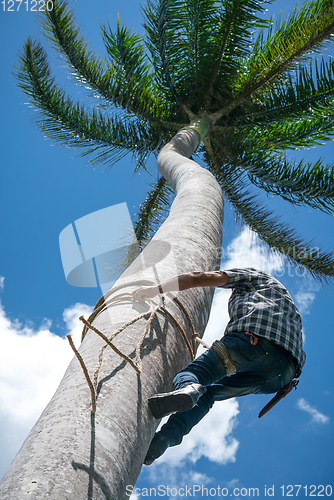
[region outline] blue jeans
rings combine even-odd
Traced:
[[[209,349],[197,358],[175,376],[173,382],[174,388],[178,389],[192,383],[199,383],[207,387],[207,391],[200,398],[197,404],[190,411],[172,414],[166,424],[162,425],[161,432],[170,438],[170,447],[181,443],[183,436],[189,433],[192,428],[208,413],[214,402],[251,394],[267,394],[274,393],[281,389],[293,379],[296,373],[296,365],[292,358],[287,351],[275,343],[259,336],[256,345],[251,343],[251,337],[242,331],[225,335],[221,340],[225,345],[236,368],[236,373],[230,376],[226,376],[226,369],[221,359],[213,349]]]

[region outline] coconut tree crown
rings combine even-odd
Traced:
[[[242,221],[273,249],[285,255],[292,263],[304,266],[313,276],[325,279],[334,275],[334,255],[321,252],[310,242],[303,241],[262,203],[250,188],[252,184],[295,205],[306,205],[332,215],[334,209],[334,175],[332,167],[320,160],[313,164],[306,161],[294,161],[287,158],[286,150],[313,146],[331,138],[334,131],[334,62],[319,58],[315,63],[310,56],[330,42],[334,31],[334,9],[332,0],[311,0],[274,26],[273,19],[263,19],[267,2],[249,0],[149,0],[143,10],[145,35],[136,34],[118,21],[115,31],[108,25],[102,26],[102,34],[107,54],[105,59],[99,58],[86,43],[65,1],[55,0],[53,10],[45,13],[41,21],[43,32],[65,59],[74,78],[96,98],[94,106],[76,102],[57,85],[52,74],[42,45],[28,38],[16,72],[19,85],[40,112],[39,126],[49,137],[62,144],[81,148],[83,155],[90,154],[93,162],[111,165],[130,152],[136,159],[136,169],[144,167],[150,153],[157,155],[162,146],[181,128],[192,126],[203,140],[197,152],[218,181],[226,197]],[[172,200],[172,190],[161,177],[152,188],[140,209],[136,225],[137,239],[147,241],[160,223]]]

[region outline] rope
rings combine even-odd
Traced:
[[[91,392],[92,406],[92,412],[95,413],[96,411],[96,392],[94,387],[89,376],[87,368],[80,354],[75,347],[73,341],[71,334],[69,334],[66,336],[68,340],[71,347],[79,361],[82,368],[89,387]]]
[[[89,328],[100,336],[106,343],[107,344],[100,349],[103,349],[108,345],[120,356],[129,362],[132,367],[138,372],[136,373],[140,373],[141,371],[126,354],[122,353],[106,336],[92,325],[90,325],[82,316],[78,319],[80,320]],[[102,363],[101,350],[100,350],[98,367],[100,368],[100,367]],[[95,373],[94,375],[94,380],[95,378]],[[101,356],[101,361],[100,359]]]
[[[91,324],[98,314],[106,309],[111,306],[113,302],[117,301],[123,298],[128,298],[130,295],[132,301],[132,294],[127,293],[121,294],[115,297],[109,298],[111,294],[120,289],[126,286],[137,285],[139,284],[144,285],[154,285],[155,283],[151,281],[147,280],[143,280],[139,281],[134,281],[123,284],[111,289],[102,296],[96,304],[93,313],[89,317],[87,321]],[[82,342],[88,330],[88,327],[83,329],[82,333],[81,342]],[[114,337],[120,332],[116,331]],[[148,313],[144,313],[142,317],[146,315]],[[121,328],[124,329],[126,326]]]
[[[175,297],[173,299],[174,301],[180,308],[186,317],[189,324],[192,332],[193,351],[192,355],[193,355],[192,361],[195,357],[195,355],[197,348],[196,342],[202,344],[205,348],[209,349],[210,347],[209,345],[205,343],[195,331],[190,317],[187,311],[181,302]],[[184,337],[187,343],[189,344],[188,340],[185,334],[184,333]]]
[[[222,361],[226,369],[226,373],[227,377],[228,377],[236,373],[237,369],[232,360],[228,350],[224,344],[222,342],[218,341],[214,341],[211,347],[218,355]]]
[[[150,310],[139,315],[125,323],[116,331],[112,334],[109,338],[91,324],[97,316],[118,301],[133,301],[132,293],[123,293],[109,298],[114,292],[126,286],[137,285],[154,285],[155,283],[146,280],[136,281],[126,283],[110,290],[98,300],[93,312],[86,321],[83,315],[78,319],[84,323],[81,340],[82,342],[89,328],[105,341],[105,345],[101,347],[99,352],[98,361],[93,377],[93,383],[91,380],[86,366],[81,356],[75,347],[70,334],[67,337],[73,351],[78,359],[83,371],[91,393],[92,408],[92,412],[96,413],[97,387],[98,376],[102,363],[104,349],[108,346],[133,367],[137,374],[141,374],[142,368],[140,357],[140,350],[156,312],[161,312],[167,316],[176,326],[182,337],[190,354],[191,360],[194,360],[197,348],[196,343],[200,343],[206,348],[210,348],[199,336],[195,331],[190,317],[187,311],[183,305],[176,297],[169,293],[173,300],[181,310],[186,318],[191,330],[192,347],[183,328],[173,315],[162,305],[164,302],[164,294],[160,299],[159,303],[157,304],[150,300]],[[144,331],[141,336],[136,347],[136,362],[116,347],[111,341],[126,328],[144,317],[149,316]]]

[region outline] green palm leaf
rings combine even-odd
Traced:
[[[268,24],[254,14],[264,10],[260,3],[253,0],[225,0],[218,4],[212,0],[149,0],[147,6],[144,10],[145,22],[144,26],[148,34],[148,44],[156,74],[160,74],[160,89],[164,92],[170,92],[170,99],[176,99],[179,104],[186,104],[196,113],[203,105],[204,101],[208,107],[222,80],[224,84],[219,95],[214,97],[221,103],[227,95],[231,97],[232,82],[241,63],[241,59],[248,53],[251,39],[251,29]]]
[[[252,183],[270,194],[279,195],[285,200],[296,205],[307,205],[315,209],[319,209],[328,214],[334,214],[334,171],[332,166],[323,165],[321,159],[314,164],[308,162],[287,160],[286,155],[281,153],[266,151],[262,144],[264,140],[260,132],[252,141],[246,134],[246,141],[242,133],[230,133],[218,139],[212,134],[211,139],[219,152],[221,161],[224,157],[224,167],[241,169],[247,172]]]
[[[159,92],[166,95],[169,100],[173,102],[181,103],[181,99],[178,95],[174,79],[177,78],[177,71],[180,64],[180,59],[181,45],[179,33],[179,13],[182,12],[180,0],[161,0],[156,2],[153,0],[149,0],[146,7],[143,11],[145,21],[144,26],[147,33],[147,40],[146,44],[151,55],[151,60],[154,67]],[[175,74],[174,78],[171,73]]]
[[[220,166],[219,156],[216,155],[209,141],[205,141],[208,153],[205,154],[206,160],[210,165],[210,169],[216,177],[225,195],[243,222],[253,231],[272,249],[287,258],[290,263],[295,266],[300,266],[306,269],[313,277],[326,280],[325,278],[334,276],[334,254],[330,253],[324,253],[311,241],[304,241],[296,234],[295,230],[291,229],[262,204],[256,201],[256,196],[247,189],[247,184],[241,170],[235,169],[230,169],[224,165],[223,170]]]
[[[312,117],[313,114],[327,114],[327,108],[330,104],[334,96],[334,62],[322,60],[320,61],[315,61],[308,67],[299,67],[295,73],[287,75],[283,82],[275,82],[267,89],[261,95],[257,94],[257,98],[250,105],[246,104],[244,107],[246,111],[245,115],[239,118],[239,125],[247,124],[246,126],[251,123],[260,126],[269,124],[274,122],[280,125],[283,121],[306,117]]]
[[[139,210],[134,223],[135,233],[141,250],[151,239],[156,231],[167,217],[171,203],[174,197],[174,192],[171,187],[163,177],[160,177],[155,184],[150,186],[151,188],[144,202],[140,205]]]
[[[270,22],[262,19],[255,15],[257,12],[262,14],[265,10],[260,2],[249,0],[226,0],[221,3],[224,11],[219,13],[219,17],[216,22],[220,29],[215,37],[215,50],[213,54],[213,64],[211,64],[212,69],[205,68],[211,75],[209,88],[206,101],[208,107],[218,92],[221,96],[222,100],[229,98],[233,95],[234,83],[243,66],[244,61],[250,54],[250,48],[252,44],[252,34],[254,30],[260,27],[268,27]]]
[[[315,209],[320,209],[325,213],[333,215],[334,211],[334,171],[332,166],[323,165],[321,159],[314,164],[310,163],[287,161],[284,155],[271,155],[265,163],[263,156],[257,154],[258,161],[257,166],[262,163],[262,168],[260,174],[258,168],[254,168],[248,167],[248,173],[255,172],[255,175],[250,175],[251,182],[258,187],[264,189],[267,193],[279,195],[285,200],[297,205],[307,205]]]
[[[255,43],[255,47],[244,71],[239,77],[235,86],[236,91],[243,93],[243,97],[250,95],[255,96],[256,90],[263,87],[266,83],[292,69],[297,60],[305,59],[310,51],[319,49],[328,39],[334,28],[334,9],[331,0],[314,0],[305,4],[301,10],[295,9],[289,18],[285,18],[275,32],[264,39],[263,30],[259,35]]]
[[[290,17],[283,20],[281,24],[272,35],[272,32],[265,38],[264,31],[260,32],[252,49],[251,57],[244,61],[243,67],[234,83],[234,99],[226,103],[215,115],[216,120],[236,109],[241,104],[255,100],[262,95],[264,90],[276,81],[282,81],[287,73],[294,70],[299,62],[307,60],[311,51],[316,51],[329,42],[330,38],[334,31],[334,8],[331,0],[311,0],[300,10],[295,9]]]
[[[97,153],[95,162],[109,162],[113,164],[125,155],[130,152],[136,155],[139,162],[143,163],[147,153],[159,150],[162,143],[161,130],[154,130],[154,125],[145,125],[138,121],[125,120],[116,115],[110,114],[106,116],[99,110],[87,111],[86,105],[81,105],[66,97],[65,92],[58,88],[50,74],[50,70],[45,53],[41,45],[29,39],[25,44],[24,51],[20,58],[20,65],[17,69],[17,76],[20,86],[30,98],[32,103],[42,111],[43,118],[38,121],[40,128],[51,138],[64,145],[85,148],[84,154]],[[166,130],[166,138],[171,135]]]
[[[42,19],[41,25],[47,37],[58,50],[64,55],[79,83],[89,87],[106,101],[108,105],[120,106],[127,111],[145,119],[168,115],[169,101],[160,96],[158,101],[153,83],[153,78],[143,41],[143,37],[132,33],[129,29],[117,23],[116,34],[112,32],[110,27],[102,27],[102,33],[110,61],[98,58],[85,41],[78,28],[74,23],[73,15],[66,3],[56,1],[51,11],[46,12]]]
[[[252,136],[259,136],[260,130],[264,137],[263,146],[267,149],[276,150],[299,149],[323,144],[326,140],[332,140],[334,132],[334,103],[332,100],[326,107],[322,107],[315,110],[312,116],[305,116],[302,118],[279,125],[274,123],[266,127],[256,128],[252,128]]]

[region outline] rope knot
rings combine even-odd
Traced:
[[[74,345],[71,335],[67,335],[68,341],[82,368],[91,393],[92,407],[92,412],[96,413],[97,386],[98,376],[102,363],[104,349],[108,346],[117,354],[124,359],[133,367],[137,374],[142,373],[142,368],[140,356],[140,350],[156,312],[161,312],[166,316],[175,324],[183,339],[189,352],[191,360],[195,359],[195,355],[197,348],[197,343],[201,343],[204,347],[209,348],[207,344],[201,340],[199,334],[195,332],[191,319],[187,311],[183,305],[176,297],[172,296],[173,302],[177,304],[186,318],[191,330],[192,348],[183,328],[173,315],[164,307],[165,302],[163,294],[158,304],[149,299],[150,310],[140,314],[131,320],[125,323],[109,337],[92,325],[93,320],[115,302],[121,300],[133,300],[131,293],[125,293],[109,298],[110,295],[118,289],[127,286],[139,283],[137,282],[130,282],[113,289],[98,300],[93,312],[87,320],[82,316],[78,318],[84,325],[81,341],[83,341],[89,328],[103,339],[105,343],[100,349],[98,359],[98,363],[93,376],[93,383],[91,380],[86,366],[81,356]],[[149,315],[144,331],[139,340],[135,350],[136,356],[135,362],[126,354],[116,347],[112,340],[128,326]],[[144,282],[146,283],[153,284],[152,282]],[[142,280],[139,284],[143,284]]]

